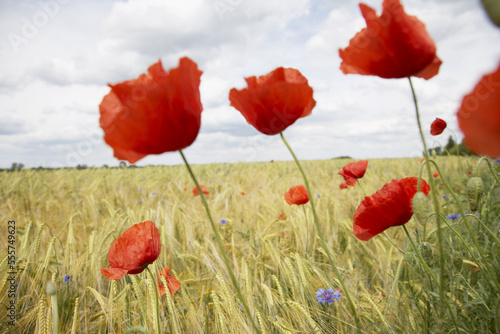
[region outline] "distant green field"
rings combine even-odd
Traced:
[[[0,239],[6,251],[8,243],[7,221],[16,220],[16,327],[8,326],[8,310],[0,309],[2,333],[53,333],[52,301],[45,293],[45,285],[50,279],[57,284],[60,333],[112,333],[153,332],[155,317],[154,293],[146,272],[117,281],[107,281],[100,268],[108,268],[107,253],[112,242],[133,224],[149,220],[156,224],[161,233],[162,253],[151,269],[154,273],[168,265],[181,283],[181,288],[174,296],[161,296],[160,319],[163,333],[251,333],[253,329],[235,294],[199,197],[192,195],[193,184],[184,166],[158,167],[42,170],[26,170],[0,173],[0,213],[3,230]],[[492,271],[500,279],[500,245],[498,241],[500,221],[500,189],[486,163],[478,171],[486,186],[479,213],[484,226],[475,217],[466,217],[471,231],[462,219],[444,219],[449,226],[443,222],[445,276],[441,278],[435,219],[430,217],[425,229],[411,220],[406,225],[418,243],[426,241],[431,245],[433,260],[426,263],[443,283],[447,307],[441,306],[439,290],[424,269],[402,229],[394,227],[366,242],[358,240],[352,233],[352,217],[364,195],[360,187],[339,190],[341,176],[337,174],[349,160],[304,161],[323,233],[356,307],[364,333],[413,333],[436,332],[491,333],[500,331],[500,288],[491,275]],[[345,296],[333,304],[320,305],[314,295],[319,288],[341,288],[318,240],[309,205],[289,206],[282,195],[292,186],[304,183],[293,161],[196,165],[192,166],[199,182],[210,190],[207,199],[241,289],[256,320],[263,333],[355,333],[355,323]],[[371,161],[360,183],[369,196],[392,179],[418,175],[421,159],[380,159]],[[468,180],[478,169],[477,158],[436,157],[442,173],[462,204],[468,208],[466,189]],[[441,215],[455,215],[459,210],[440,177],[430,180],[423,173],[425,180],[436,183]],[[9,285],[8,255],[0,258],[0,297],[6,308],[12,299],[8,297]],[[474,237],[481,248],[477,249]]]

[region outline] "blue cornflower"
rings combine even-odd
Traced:
[[[446,215],[447,220],[448,219],[452,219],[453,220],[457,219],[461,217],[461,213],[457,213],[459,214],[451,215]]]
[[[500,159],[494,159],[494,162],[500,163]]]
[[[445,198],[449,197],[448,196],[448,194],[444,194],[440,197]]]
[[[64,285],[70,282],[71,282],[71,278],[70,275],[65,275],[64,277],[64,281],[63,283]]]
[[[143,202],[142,201],[138,201],[138,204],[142,204]]]
[[[226,224],[227,223],[227,219],[220,219],[220,223],[222,224]]]
[[[319,198],[321,197],[321,194],[318,194],[316,195],[318,199]]]
[[[325,289],[321,288],[317,290],[315,298],[316,296],[318,303],[323,304],[327,303],[331,304],[337,301],[341,296],[340,291],[338,290],[334,290],[334,289],[330,287],[325,292]]]
[[[155,191],[150,194],[152,195],[156,195],[157,193],[157,191]]]

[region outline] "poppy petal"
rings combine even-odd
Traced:
[[[443,120],[439,118],[436,118],[432,123],[430,133],[434,136],[439,135],[443,132],[447,125],[447,123]]]
[[[101,268],[100,270],[102,274],[104,274],[107,278],[108,280],[112,279],[113,280],[119,280],[125,276],[128,272],[128,270],[127,269],[113,268]]]
[[[368,26],[359,32],[351,39],[348,47],[338,50],[342,61],[340,68],[345,74],[375,75],[384,78],[402,78],[414,75],[428,79],[437,74],[441,62],[436,55],[436,47],[434,42],[427,32],[423,23],[415,17],[406,14],[399,0],[384,0],[382,15],[378,17],[374,9],[364,4],[359,5],[362,14]]]
[[[173,276],[169,276],[169,273],[170,269],[167,265],[164,269],[159,271],[158,275],[164,277],[167,283],[168,288],[171,295],[173,295],[180,289],[181,283]],[[166,294],[166,290],[159,276],[158,279],[158,283],[160,297]]]
[[[361,240],[366,241],[390,227],[402,225],[408,222],[413,215],[412,204],[413,197],[417,191],[418,178],[414,177],[408,178],[396,179],[385,185],[373,195],[365,197],[354,214],[353,221],[353,230],[356,237]],[[427,196],[430,190],[429,185],[421,179],[420,190]]]
[[[208,189],[205,186],[201,185],[200,186],[201,191],[202,189],[203,194],[208,195],[209,193]],[[199,196],[199,192],[197,187],[194,187],[192,190],[194,196]]]
[[[355,162],[349,163],[343,167],[343,169],[338,174],[343,176],[345,181],[346,186],[354,186],[359,178],[363,177],[366,171],[368,164],[368,160],[363,160]],[[344,186],[342,183],[341,186]]]
[[[197,68],[197,64],[188,58],[181,58],[178,67],[165,72],[160,61],[150,66],[147,74],[142,74],[137,78],[113,85],[109,85],[111,89],[110,93],[104,97],[99,107],[100,111],[100,125],[104,132],[105,142],[113,148],[115,157],[134,163],[146,155],[180,150],[192,144],[199,132],[202,108],[199,91],[200,79],[202,72]]]
[[[160,236],[155,224],[150,221],[135,224],[127,230],[117,239],[113,242],[108,253],[108,262],[112,270],[104,269],[100,271],[108,277],[121,277],[112,279],[119,279],[126,274],[137,274],[143,271],[146,266],[154,262],[158,257],[161,251]]]
[[[460,108],[457,113],[459,126],[464,134],[464,141],[466,146],[472,151],[478,154],[485,155],[494,158],[500,157],[500,63],[499,67],[493,72],[483,76],[471,93],[464,97]]]
[[[310,115],[316,103],[313,97],[313,90],[308,84],[307,80],[297,69],[280,67],[269,73],[258,78],[256,76],[245,78],[248,87],[240,90],[234,88],[230,90],[229,97],[230,105],[237,109],[243,115],[247,122],[253,126],[259,131],[265,134],[270,135],[278,134],[294,123],[299,118]]]
[[[293,205],[294,204],[299,205],[306,204],[309,200],[309,198],[306,187],[302,185],[298,185],[289,189],[289,191],[284,193],[285,200],[289,205]]]

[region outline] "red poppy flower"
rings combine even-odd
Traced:
[[[299,118],[310,115],[316,103],[313,97],[313,89],[309,86],[306,78],[297,69],[280,67],[266,75],[257,78],[254,76],[245,78],[248,87],[240,90],[233,88],[229,94],[230,105],[237,109],[245,118],[247,122],[253,126],[259,131],[267,135],[273,135],[281,132],[291,125]]]
[[[284,194],[285,199],[288,204],[291,205],[293,204],[300,205],[307,203],[309,200],[309,198],[306,187],[302,185],[298,185],[290,188],[289,191]]]
[[[472,151],[478,154],[488,156],[493,158],[500,157],[500,65],[495,71],[482,77],[472,92],[464,97],[460,108],[457,114],[459,126],[465,136],[464,140],[467,147]]]
[[[208,189],[205,186],[201,185],[200,184],[200,188],[203,193],[203,194],[208,195],[209,193]],[[194,187],[192,190],[194,196],[199,196],[199,192],[197,187]]]
[[[113,242],[108,253],[108,260],[110,268],[102,268],[101,271],[108,279],[118,280],[127,274],[137,274],[142,272],[146,266],[154,262],[160,254],[161,250],[160,235],[155,224],[151,220],[137,224],[135,224],[127,230],[117,239]]]
[[[159,271],[158,276],[162,276],[165,278],[170,295],[174,295],[179,289],[181,285],[181,283],[173,276],[169,276],[169,272],[170,270],[169,266],[166,266],[163,270]],[[166,294],[166,290],[164,285],[160,278],[161,277],[158,277],[158,281],[159,295],[162,296]]]
[[[447,125],[447,123],[443,120],[439,118],[436,118],[432,123],[430,133],[434,136],[439,135],[443,132]]]
[[[245,192],[241,192],[241,195],[246,195],[246,193]]]
[[[436,55],[436,47],[434,42],[427,32],[423,23],[417,18],[406,14],[399,0],[384,0],[382,15],[378,17],[375,10],[364,4],[358,4],[368,27],[359,32],[351,39],[348,48],[338,50],[342,61],[340,68],[345,74],[375,75],[384,78],[400,78],[415,76],[430,79],[438,73],[441,61]]]
[[[138,78],[111,85],[111,92],[104,97],[99,107],[100,111],[100,125],[104,132],[104,141],[112,147],[116,158],[134,163],[147,155],[180,150],[192,144],[196,138],[200,128],[202,107],[199,90],[200,79],[202,72],[198,68],[196,63],[186,57],[180,59],[178,67],[165,72],[160,61],[149,67],[147,74],[142,74]]]
[[[286,215],[287,214],[283,213],[278,216],[278,220],[285,220],[286,219]]]
[[[341,190],[344,189],[348,188],[348,185],[346,181],[344,181],[340,183],[339,187]]]
[[[396,179],[386,184],[382,188],[372,195],[365,197],[357,209],[353,219],[353,227],[355,236],[359,239],[366,241],[390,227],[402,225],[408,222],[412,216],[413,212],[412,207],[412,200],[417,190],[418,177],[411,177],[402,179]],[[427,196],[430,190],[429,185],[423,180],[421,180],[420,190]]]
[[[434,171],[433,177],[435,178],[439,177],[439,173],[436,171],[435,173]]]
[[[362,160],[355,162],[349,163],[343,167],[342,171],[338,173],[344,177],[347,186],[354,186],[359,178],[363,177],[366,171],[368,164],[368,160]],[[341,183],[341,190],[343,186]]]

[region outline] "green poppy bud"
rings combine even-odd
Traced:
[[[422,257],[422,258],[429,267],[432,267],[434,259],[433,254],[432,248],[429,242],[422,242],[419,247],[419,251]]]
[[[479,177],[473,177],[469,179],[467,186],[467,194],[470,206],[471,211],[477,211],[479,207],[479,204],[480,200],[484,193],[484,185],[482,179]]]
[[[500,1],[496,0],[483,0],[481,1],[488,15],[494,24],[500,27]]]
[[[416,257],[414,252],[409,251],[407,252],[406,253],[406,260],[411,266],[415,266],[416,264]]]
[[[454,251],[452,255],[453,266],[454,266],[457,271],[461,271],[462,270],[463,262],[463,256],[460,252]]]
[[[412,207],[414,215],[415,220],[421,225],[425,225],[427,221],[427,217],[429,216],[430,212],[429,203],[425,194],[424,193],[419,191],[414,196],[412,200]]]
[[[49,295],[55,295],[57,292],[57,287],[55,283],[51,281],[47,281],[46,286],[46,294]]]

